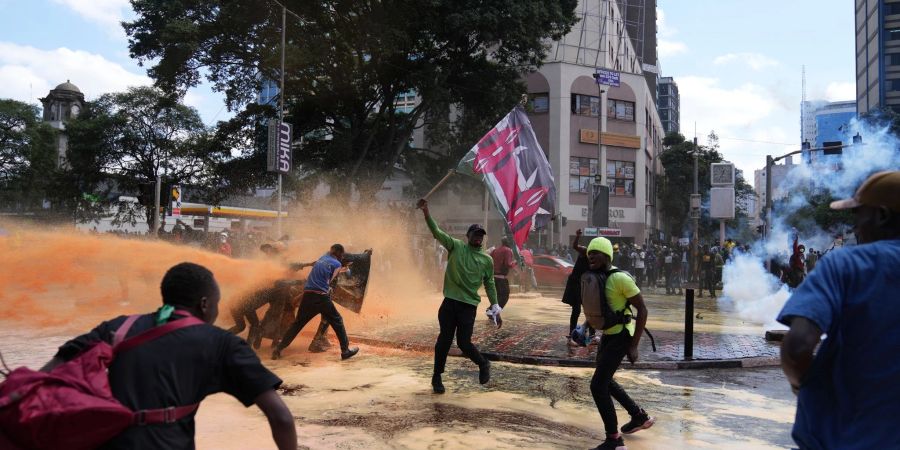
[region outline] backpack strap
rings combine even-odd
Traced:
[[[150,424],[171,424],[195,412],[199,407],[199,403],[177,407],[171,407],[155,409],[141,410],[134,412],[132,425],[138,426],[142,426]]]
[[[190,315],[184,318],[171,321],[163,325],[152,328],[137,335],[127,339],[115,345],[113,350],[116,354],[127,351],[133,348],[155,339],[176,330],[187,327],[205,324],[205,322],[193,316]]]
[[[117,329],[114,335],[112,345],[114,347],[120,344],[126,337],[127,333],[134,323],[141,315],[132,315],[127,317],[123,324]]]
[[[136,315],[129,316],[123,324],[115,333],[113,350],[117,354],[129,350],[174,331],[180,329],[204,324],[205,322],[195,317],[185,310],[178,309],[173,312],[186,317],[171,321],[163,325],[152,328],[128,339],[124,339],[129,329],[140,316]],[[183,406],[140,410],[133,413],[132,425],[141,426],[152,424],[171,424],[194,413],[199,407],[199,403]]]

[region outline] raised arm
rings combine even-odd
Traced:
[[[454,246],[454,239],[447,234],[442,230],[438,226],[431,216],[428,207],[428,202],[424,199],[420,199],[417,204],[418,209],[422,209],[427,225],[433,236],[437,240],[450,252]]]
[[[586,247],[578,245],[580,239],[582,235],[582,229],[577,229],[575,233],[575,237],[572,244],[572,248],[581,255],[586,256]]]

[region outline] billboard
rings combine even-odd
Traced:
[[[285,174],[291,171],[292,158],[291,149],[292,140],[290,124],[274,121],[270,121],[268,127],[267,166],[267,171]]]

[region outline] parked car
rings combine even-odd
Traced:
[[[567,278],[572,272],[574,265],[562,258],[551,255],[535,255],[532,267],[537,283],[539,287],[564,287],[566,283]]]

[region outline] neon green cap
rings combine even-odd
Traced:
[[[612,244],[607,238],[603,237],[597,237],[591,240],[587,248],[587,252],[589,253],[592,251],[598,251],[607,255],[610,259],[611,262],[613,258],[613,251]]]

